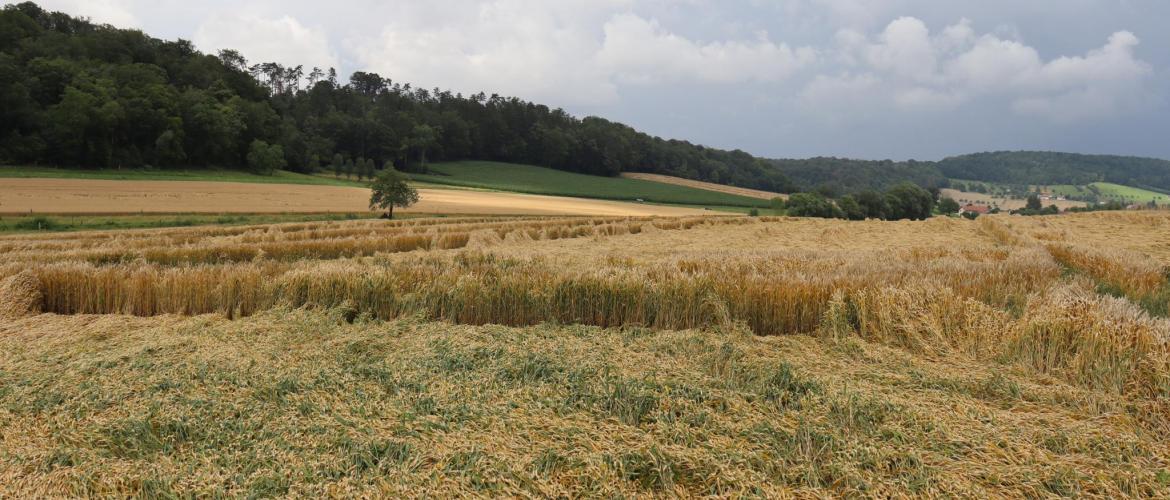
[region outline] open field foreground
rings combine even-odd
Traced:
[[[631,172],[622,172],[621,177],[625,178],[649,181],[695,188],[735,195],[768,200],[779,197],[786,200],[789,195],[753,189],[706,182],[659,174]]]
[[[102,213],[283,213],[364,212],[368,210],[369,190],[364,188],[337,186],[190,181],[132,181],[88,179],[0,178],[0,213]],[[703,214],[703,210],[612,201],[509,193],[438,189],[419,189],[420,202],[402,212],[442,214],[526,215],[671,216]]]
[[[0,236],[0,442],[0,496],[723,496],[1170,497],[1170,326],[1167,322],[1170,213],[1103,212],[1052,217],[993,217],[902,222],[730,217],[474,218],[313,222],[255,226]]]

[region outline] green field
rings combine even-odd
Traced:
[[[140,169],[96,170],[30,166],[0,166],[0,178],[61,178],[113,180],[201,181],[289,184],[348,186],[365,187],[365,183],[352,180],[335,178],[331,176],[310,175],[284,171],[277,171],[271,175],[261,175],[235,170],[209,168],[205,169]]]
[[[408,174],[412,180],[420,182],[535,194],[632,201],[639,199],[648,202],[672,204],[735,207],[768,207],[769,201],[705,190],[641,180],[586,175],[533,166],[491,162],[466,161],[430,165],[431,174]]]
[[[348,214],[332,213],[330,214],[240,214],[130,215],[64,215],[46,216],[36,215],[0,216],[0,234],[53,231],[113,230],[194,226],[209,225],[242,225],[339,220],[349,220],[363,218],[370,218],[370,214]],[[415,214],[403,214],[398,218],[419,216]]]
[[[1139,188],[1103,182],[1099,182],[1084,186],[1051,186],[1050,189],[1055,193],[1066,196],[1082,196],[1093,193],[1088,186],[1095,187],[1099,197],[1103,200],[1112,200],[1127,203],[1147,203],[1154,199],[1160,206],[1170,204],[1170,196],[1165,194]]]
[[[1028,186],[1029,191],[1038,188],[1042,191],[1050,192],[1056,195],[1077,198],[1093,195],[1099,196],[1100,201],[1116,201],[1124,203],[1135,203],[1144,204],[1154,199],[1159,205],[1170,205],[1170,195],[1140,188],[1105,182],[1098,182],[1087,185],[1034,185]],[[951,179],[951,181],[971,186],[980,185],[989,190],[1002,190],[1012,187],[1006,184],[958,179]]]

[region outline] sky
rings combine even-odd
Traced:
[[[1023,149],[1170,157],[1170,3],[1164,0],[394,0],[40,0],[43,7],[147,32],[159,38],[192,40],[203,51],[237,48],[251,61],[337,68],[340,75],[367,70],[412,86],[515,96],[566,110],[578,116],[595,115],[625,123],[647,133],[776,158],[823,156],[933,160],[969,152]]]

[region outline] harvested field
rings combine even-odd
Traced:
[[[0,213],[64,213],[75,214],[98,213],[267,213],[363,212],[368,210],[369,190],[355,187],[194,181],[132,181],[77,179],[0,178]],[[404,211],[432,214],[534,215],[663,216],[699,215],[704,210],[599,200],[481,191],[434,189],[419,189],[420,202]]]
[[[941,196],[953,199],[962,205],[973,204],[978,204],[990,206],[997,206],[1003,210],[1016,210],[1026,207],[1026,199],[1019,199],[996,197],[986,194],[981,193],[960,191],[953,189],[941,189]],[[1086,206],[1085,202],[1066,200],[1043,200],[1042,205],[1046,207],[1051,205],[1055,205],[1062,210]]]
[[[314,222],[271,225],[0,236],[0,277],[40,294],[35,308],[0,320],[0,425],[0,496],[703,496],[1165,497],[1170,494],[1170,288],[1156,236],[1170,224],[1170,212],[886,222],[750,217],[502,217]]]
[[[788,195],[784,194],[712,183],[658,174],[627,172],[622,172],[621,177],[662,183],[682,186],[760,199],[769,200],[778,197],[787,199]]]

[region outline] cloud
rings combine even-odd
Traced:
[[[772,42],[764,31],[750,38],[700,42],[673,32],[656,20],[630,12],[634,2],[620,0],[551,2],[528,0],[497,0],[454,10],[459,13],[431,24],[435,13],[425,8],[396,8],[387,24],[375,40],[349,39],[346,44],[361,65],[394,78],[426,85],[452,86],[458,90],[496,92],[569,104],[598,105],[617,102],[620,86],[689,82],[716,84],[781,81],[817,59],[814,50]],[[446,8],[464,4],[448,0]]]
[[[46,8],[89,16],[96,21],[140,28],[157,37],[193,39],[202,50],[238,49],[253,62],[277,61],[287,65],[335,66],[343,77],[356,70],[375,71],[398,82],[457,91],[498,93],[565,108],[578,115],[595,114],[619,120],[652,134],[782,156],[826,154],[895,157],[942,155],[982,149],[1029,147],[1170,155],[1158,131],[1167,128],[1170,53],[1164,50],[1170,37],[1157,23],[1170,15],[1170,3],[1105,0],[1077,0],[1075,10],[1064,0],[941,2],[934,0],[573,0],[336,0],[326,8],[306,0],[37,0]]]
[[[122,27],[141,27],[140,19],[133,13],[133,7],[128,0],[41,0],[37,2],[45,10],[60,11],[73,15],[87,17],[96,23],[107,24]]]
[[[851,72],[822,74],[808,83],[801,97],[806,107],[846,97],[855,102],[860,99],[873,107],[890,111],[949,111],[973,102],[990,103],[1001,102],[1005,110],[1021,115],[1036,116],[1056,122],[1069,122],[1106,117],[1129,111],[1147,100],[1146,86],[1153,73],[1152,67],[1135,56],[1134,50],[1140,42],[1135,35],[1126,31],[1114,33],[1103,46],[1080,56],[1063,56],[1045,62],[1037,49],[1015,40],[1004,39],[994,34],[977,35],[966,18],[934,35],[923,21],[912,17],[902,17],[891,22],[880,34],[871,38],[855,31],[843,30],[836,36],[839,52],[835,59],[856,68]],[[862,89],[857,88],[857,77],[851,75],[859,69],[865,71],[867,85]]]
[[[193,41],[202,50],[213,53],[223,49],[235,49],[247,57],[250,63],[277,62],[287,66],[303,65],[307,68],[315,67],[326,68],[339,66],[339,60],[332,50],[327,36],[324,31],[307,27],[296,19],[287,15],[273,18],[219,12],[208,17],[196,30]]]
[[[630,14],[618,14],[608,21],[603,28],[605,34],[603,47],[597,57],[598,62],[605,71],[623,83],[650,84],[693,80],[712,83],[773,82],[782,80],[815,61],[816,53],[809,47],[794,49],[783,43],[777,44],[769,40],[767,33],[758,32],[754,41],[719,41],[701,44],[667,31],[658,22]]]

